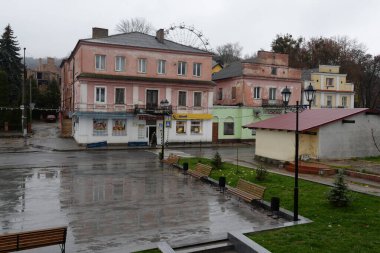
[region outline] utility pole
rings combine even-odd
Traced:
[[[22,91],[22,105],[20,107],[22,111],[22,125],[23,137],[26,138],[27,136],[27,130],[25,126],[26,126],[25,105],[25,93],[26,75],[26,69],[25,56],[25,52],[26,48],[24,46],[24,72],[23,76]]]
[[[32,85],[31,78],[29,78],[29,91],[30,99],[29,103],[30,119],[30,131],[32,128],[32,112],[34,105],[33,107],[32,98]]]

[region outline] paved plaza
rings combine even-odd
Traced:
[[[251,230],[265,227],[280,226],[286,221],[272,219],[260,210],[254,210],[232,198],[227,197],[211,186],[189,176],[184,175],[178,170],[159,163],[157,155],[151,152],[142,150],[138,151],[87,152],[67,153],[51,153],[52,159],[47,159],[50,153],[45,153],[39,164],[38,159],[28,167],[16,167],[4,166],[0,167],[0,210],[1,232],[22,231],[64,225],[68,225],[67,252],[127,252],[155,245],[160,241],[166,241],[173,245],[177,245],[225,238],[227,231]],[[59,252],[58,245],[29,251],[30,252]],[[45,166],[55,160],[58,166]]]

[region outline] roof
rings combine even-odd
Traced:
[[[234,62],[227,66],[226,66],[221,70],[213,75],[213,80],[217,80],[229,78],[234,77],[242,76],[243,72],[242,71],[242,64],[239,60],[238,62]]]
[[[320,127],[327,124],[352,116],[370,110],[366,108],[342,109],[344,108],[338,109],[325,108],[323,109],[319,109],[305,110],[299,114],[299,131],[306,131],[311,129]],[[296,113],[291,112],[291,113],[284,114],[277,117],[272,118],[255,123],[253,123],[243,126],[244,128],[259,129],[267,129],[278,130],[295,131],[296,127]]]
[[[117,45],[127,46],[134,47],[157,49],[164,50],[169,50],[185,52],[193,53],[208,54],[210,55],[213,54],[207,51],[187,46],[168,40],[164,39],[164,43],[160,43],[154,36],[138,32],[132,32],[128,33],[125,33],[113,35],[107,37],[97,38],[83,39],[79,41],[98,43]]]

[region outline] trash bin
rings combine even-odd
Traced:
[[[220,191],[224,193],[226,184],[226,177],[219,177],[219,187]]]
[[[219,187],[224,188],[226,184],[226,177],[219,177]]]
[[[280,207],[280,198],[276,197],[272,197],[271,200],[271,211],[274,212],[278,212]]]
[[[184,163],[183,164],[183,169],[185,174],[187,174],[189,164],[186,162]]]

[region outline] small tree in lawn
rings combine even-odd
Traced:
[[[259,181],[264,181],[266,178],[268,174],[268,172],[267,170],[264,166],[260,165],[256,170],[256,179]]]
[[[335,206],[340,207],[346,206],[350,203],[351,199],[350,195],[349,194],[347,184],[345,183],[343,170],[341,169],[340,169],[336,177],[333,188],[332,188],[328,194],[328,198],[329,202]]]
[[[217,169],[221,169],[222,167],[222,159],[219,153],[220,152],[216,152],[213,159],[212,158],[212,163],[213,167]]]

